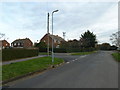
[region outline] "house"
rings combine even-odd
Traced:
[[[49,45],[51,48],[52,44],[52,37],[54,42],[54,44],[53,42],[54,48],[59,48],[62,41],[66,41],[64,39],[57,35],[52,35],[48,33],[47,35],[46,33],[40,41],[41,42],[45,42],[48,46],[48,37],[49,39]]]
[[[0,49],[2,49],[10,47],[10,43],[9,45],[8,41],[4,40],[1,40],[0,43]]]
[[[13,47],[20,48],[29,48],[33,46],[33,45],[32,41],[28,38],[24,38],[26,39],[17,39],[11,43],[12,48]]]

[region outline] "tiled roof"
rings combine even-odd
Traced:
[[[50,35],[52,34],[48,35],[52,38],[52,36],[55,40],[62,41],[66,41],[64,39],[57,35]]]
[[[19,42],[23,42],[27,40],[31,40],[28,38],[24,38],[26,39],[17,39],[11,43],[17,42],[15,43]]]

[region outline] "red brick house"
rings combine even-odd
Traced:
[[[41,40],[39,41],[41,42],[45,42],[48,46],[48,36],[49,38],[49,45],[51,48],[52,44],[52,38],[53,36],[54,44],[54,48],[59,48],[60,45],[62,41],[66,41],[64,39],[57,35],[45,34]]]
[[[26,39],[17,39],[11,43],[12,48],[13,47],[20,48],[29,48],[33,46],[33,45],[32,41],[28,38],[24,38]]]
[[[8,42],[9,41],[3,40],[1,40],[0,43],[0,48],[3,49],[11,46],[10,45]]]

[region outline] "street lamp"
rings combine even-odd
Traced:
[[[54,61],[54,55],[53,50],[54,46],[53,41],[54,43],[53,31],[53,13],[58,12],[60,10],[56,10],[52,12],[52,64]]]

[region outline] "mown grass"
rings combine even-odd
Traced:
[[[49,54],[46,52],[40,52],[39,55],[47,55]],[[52,54],[50,53],[49,53],[50,56]]]
[[[113,53],[112,55],[115,59],[116,60],[120,62],[120,53],[116,52],[117,53]]]
[[[86,55],[91,54],[96,52],[97,51],[92,51],[90,52],[81,52],[75,53],[71,53],[71,55]]]
[[[18,62],[12,64],[4,65],[2,67],[2,79],[3,81],[6,80],[19,76],[24,75],[30,72],[33,72],[39,70],[43,70],[51,66],[52,64],[52,58],[50,57],[40,57],[42,58],[38,58],[26,61]],[[56,65],[61,63],[65,61],[64,60],[59,58],[55,58],[54,61],[53,65]]]

